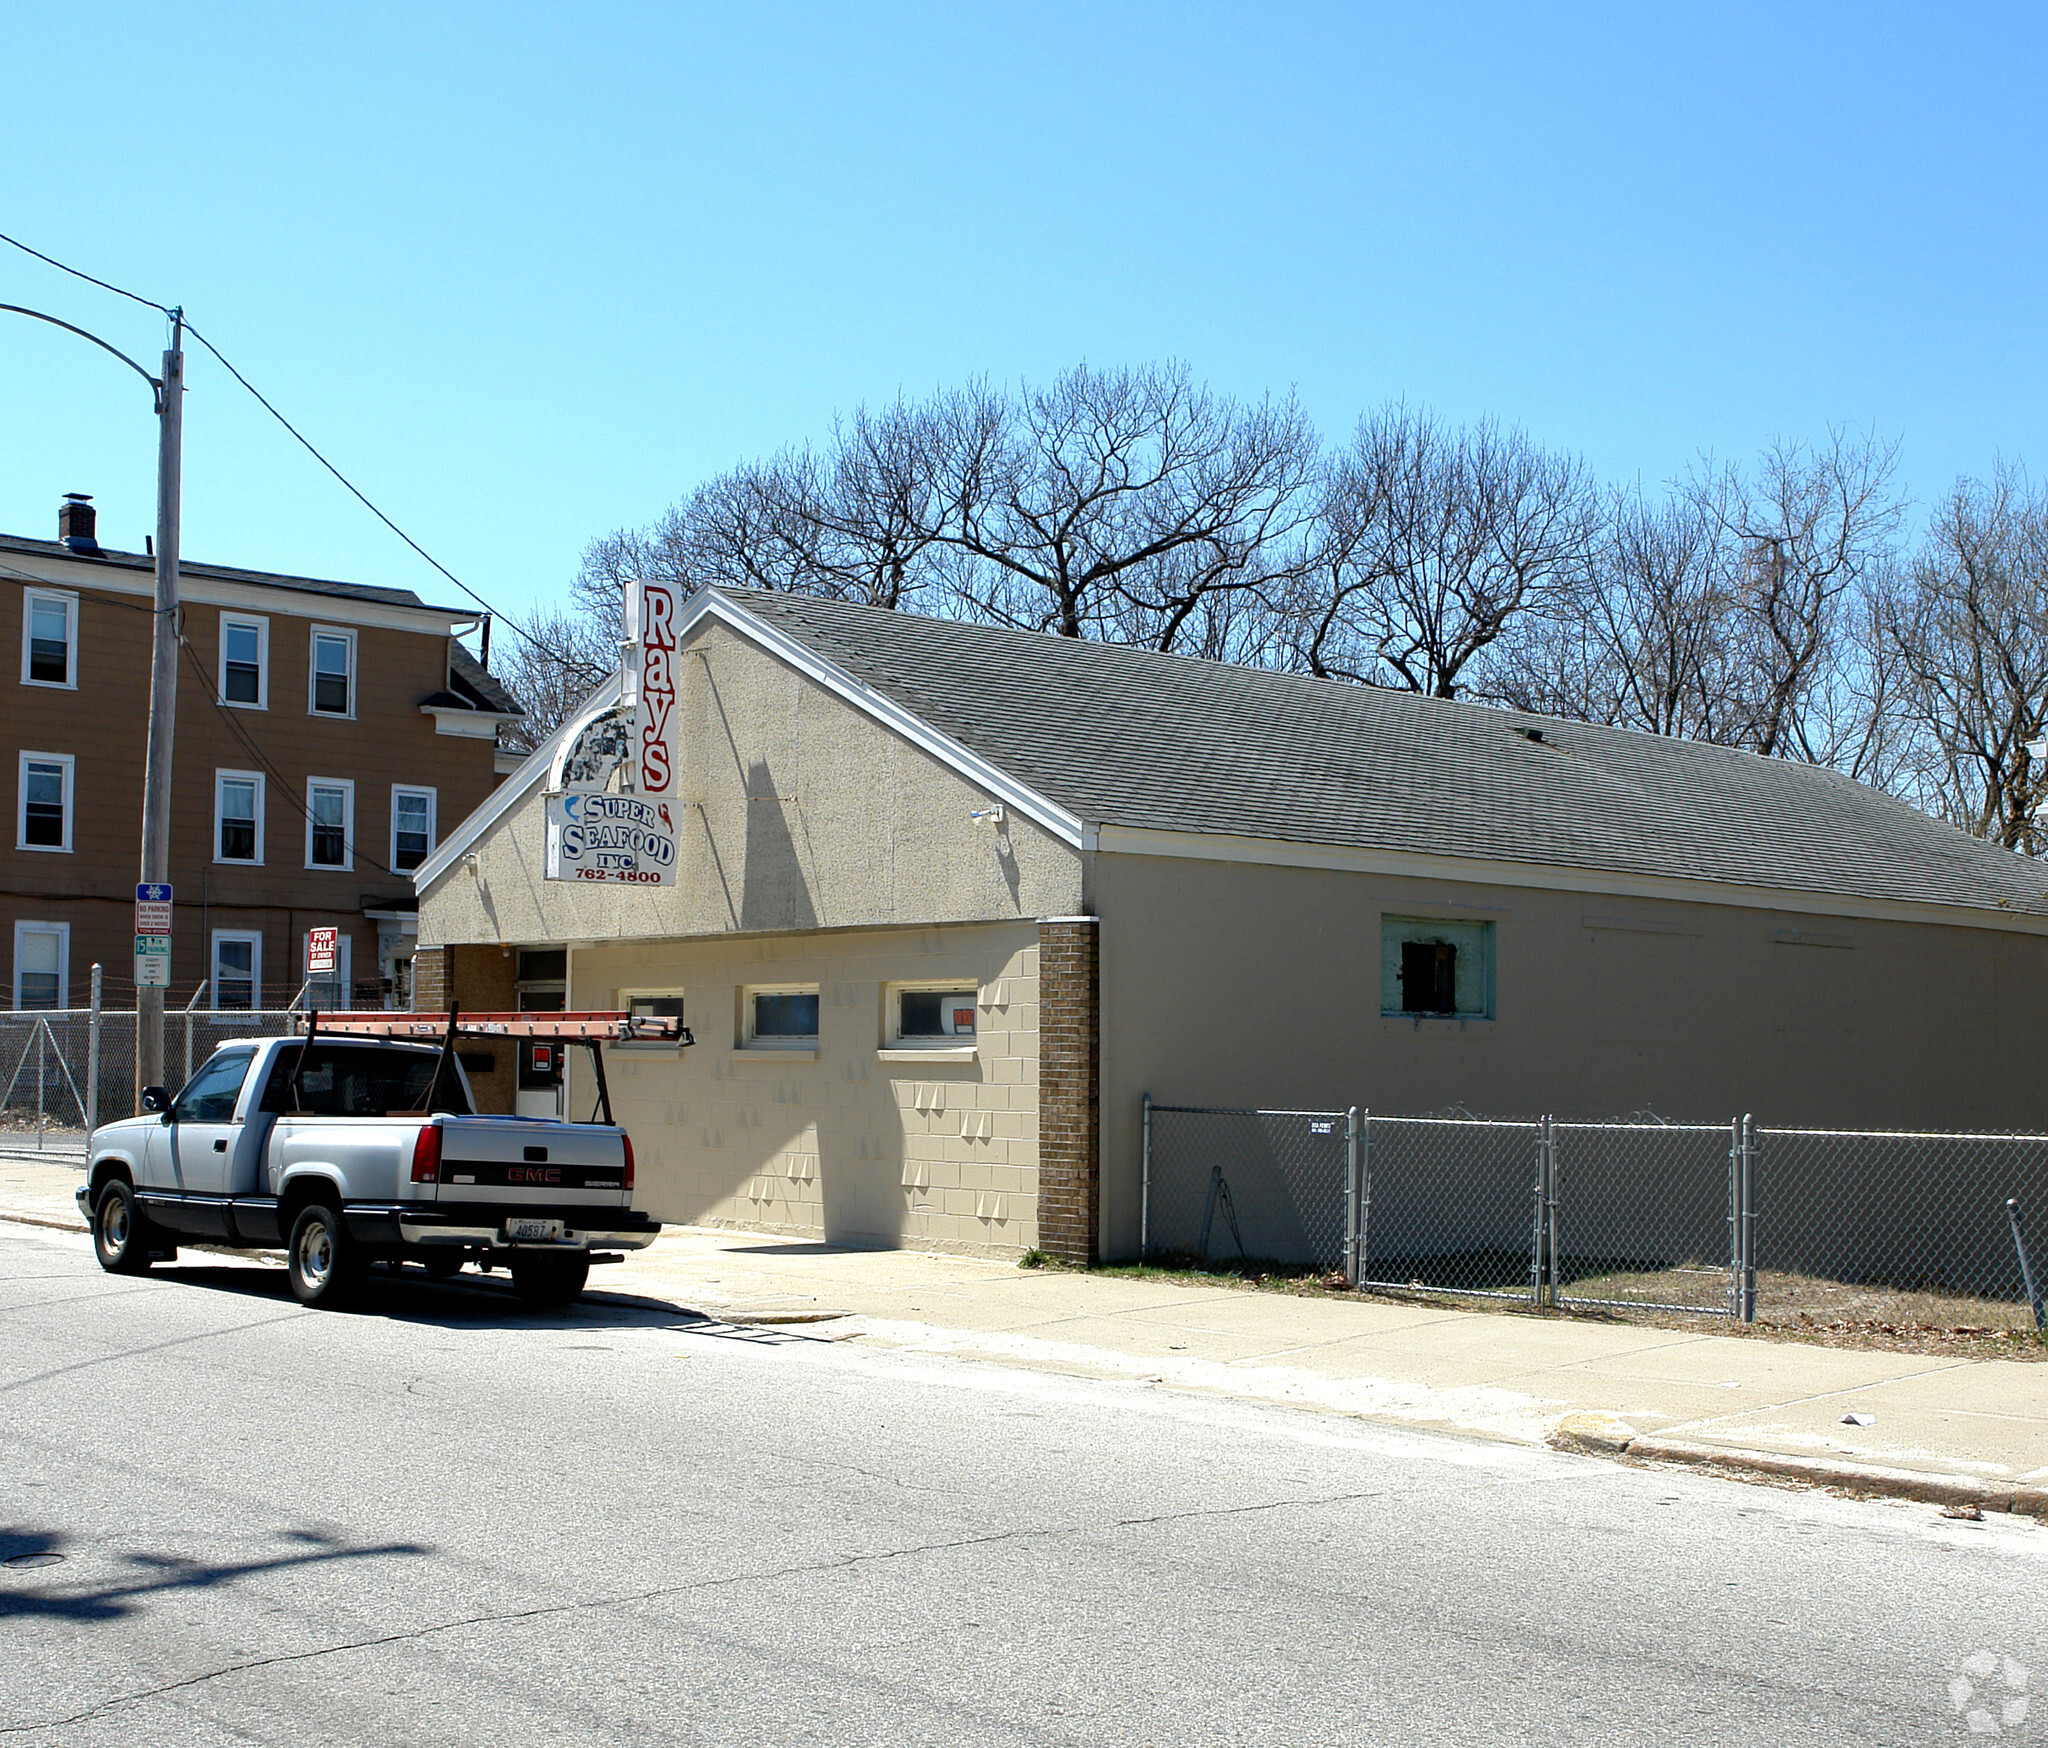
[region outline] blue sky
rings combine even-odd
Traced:
[[[2047,474],[2048,8],[2025,6],[1238,7],[116,6],[14,8],[0,229],[159,300],[176,303],[390,514],[481,593],[514,612],[559,595],[591,536],[650,518],[702,477],[828,427],[833,411],[962,382],[1175,356],[1231,394],[1293,389],[1328,435],[1387,398],[1517,422],[1612,478],[1666,479],[1703,449],[1731,457],[1849,423],[1903,438],[1904,483],[1921,500],[2003,455]],[[187,418],[187,555],[453,593],[362,510],[206,358],[194,358]],[[105,541],[135,548],[153,524],[154,430],[143,386],[78,340],[0,315],[0,529],[50,536],[62,491],[95,492]],[[81,323],[153,364],[163,325],[148,313],[1,249],[0,297]]]

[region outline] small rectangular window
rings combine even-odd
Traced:
[[[1382,916],[1382,1010],[1383,1015],[1438,1016],[1468,1019],[1494,1017],[1494,924],[1490,921],[1454,921]]]
[[[14,1004],[17,1009],[57,1009],[65,1006],[68,994],[68,966],[69,924],[61,923],[16,922],[14,936]]]
[[[815,1047],[818,1039],[819,994],[816,985],[790,986],[751,987],[741,991],[742,1045],[767,1049]]]
[[[349,870],[352,864],[350,845],[352,838],[352,784],[346,780],[326,780],[315,778],[308,782],[307,867],[316,869]]]
[[[419,867],[434,848],[435,832],[436,793],[433,789],[393,788],[391,867],[396,872],[408,872]]]
[[[26,684],[76,688],[78,598],[72,594],[31,589],[24,592],[24,623],[21,679]]]
[[[72,849],[73,787],[74,760],[71,755],[21,752],[18,764],[19,813],[17,823],[18,848],[68,852]]]
[[[220,694],[225,702],[246,708],[267,709],[267,646],[268,620],[260,617],[231,617],[224,615],[221,620],[221,655]]]
[[[313,713],[345,717],[353,715],[353,684],[355,641],[354,632],[315,628],[312,634],[312,663],[310,708]]]
[[[952,989],[904,989],[898,992],[898,1037],[910,1042],[975,1035],[979,991],[974,987],[961,987]]]
[[[263,819],[264,779],[260,773],[219,771],[216,776],[216,861],[260,865],[263,858]]]
[[[261,1002],[261,934],[252,932],[215,931],[213,935],[213,1005],[216,1009],[246,1011],[258,1008]]]

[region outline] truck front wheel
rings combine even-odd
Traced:
[[[339,1212],[327,1204],[315,1202],[302,1209],[292,1224],[287,1254],[289,1282],[296,1299],[311,1307],[326,1307],[341,1303],[355,1286],[361,1274],[361,1260]]]
[[[139,1274],[148,1270],[151,1262],[150,1247],[152,1235],[147,1221],[137,1205],[131,1185],[117,1177],[105,1184],[95,1209],[93,1227],[97,1259],[105,1271],[122,1274]]]
[[[535,1308],[555,1308],[568,1305],[579,1297],[588,1281],[589,1261],[587,1254],[565,1255],[515,1255],[510,1264],[515,1291],[521,1299]]]

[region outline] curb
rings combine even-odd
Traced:
[[[83,1222],[73,1219],[40,1217],[10,1210],[0,1210],[0,1222],[20,1224],[86,1235],[91,1229]]]
[[[1965,1478],[1932,1476],[1916,1472],[1643,1436],[1611,1415],[1568,1414],[1546,1440],[1555,1449],[1645,1462],[1705,1469],[1741,1478],[1798,1482],[1863,1497],[1889,1498],[2048,1520],[2048,1488],[2000,1485]]]

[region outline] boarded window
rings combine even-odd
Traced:
[[[1469,1019],[1494,1017],[1494,928],[1493,922],[1384,916],[1382,920],[1382,969],[1381,1012],[1386,1015],[1438,1015]]]

